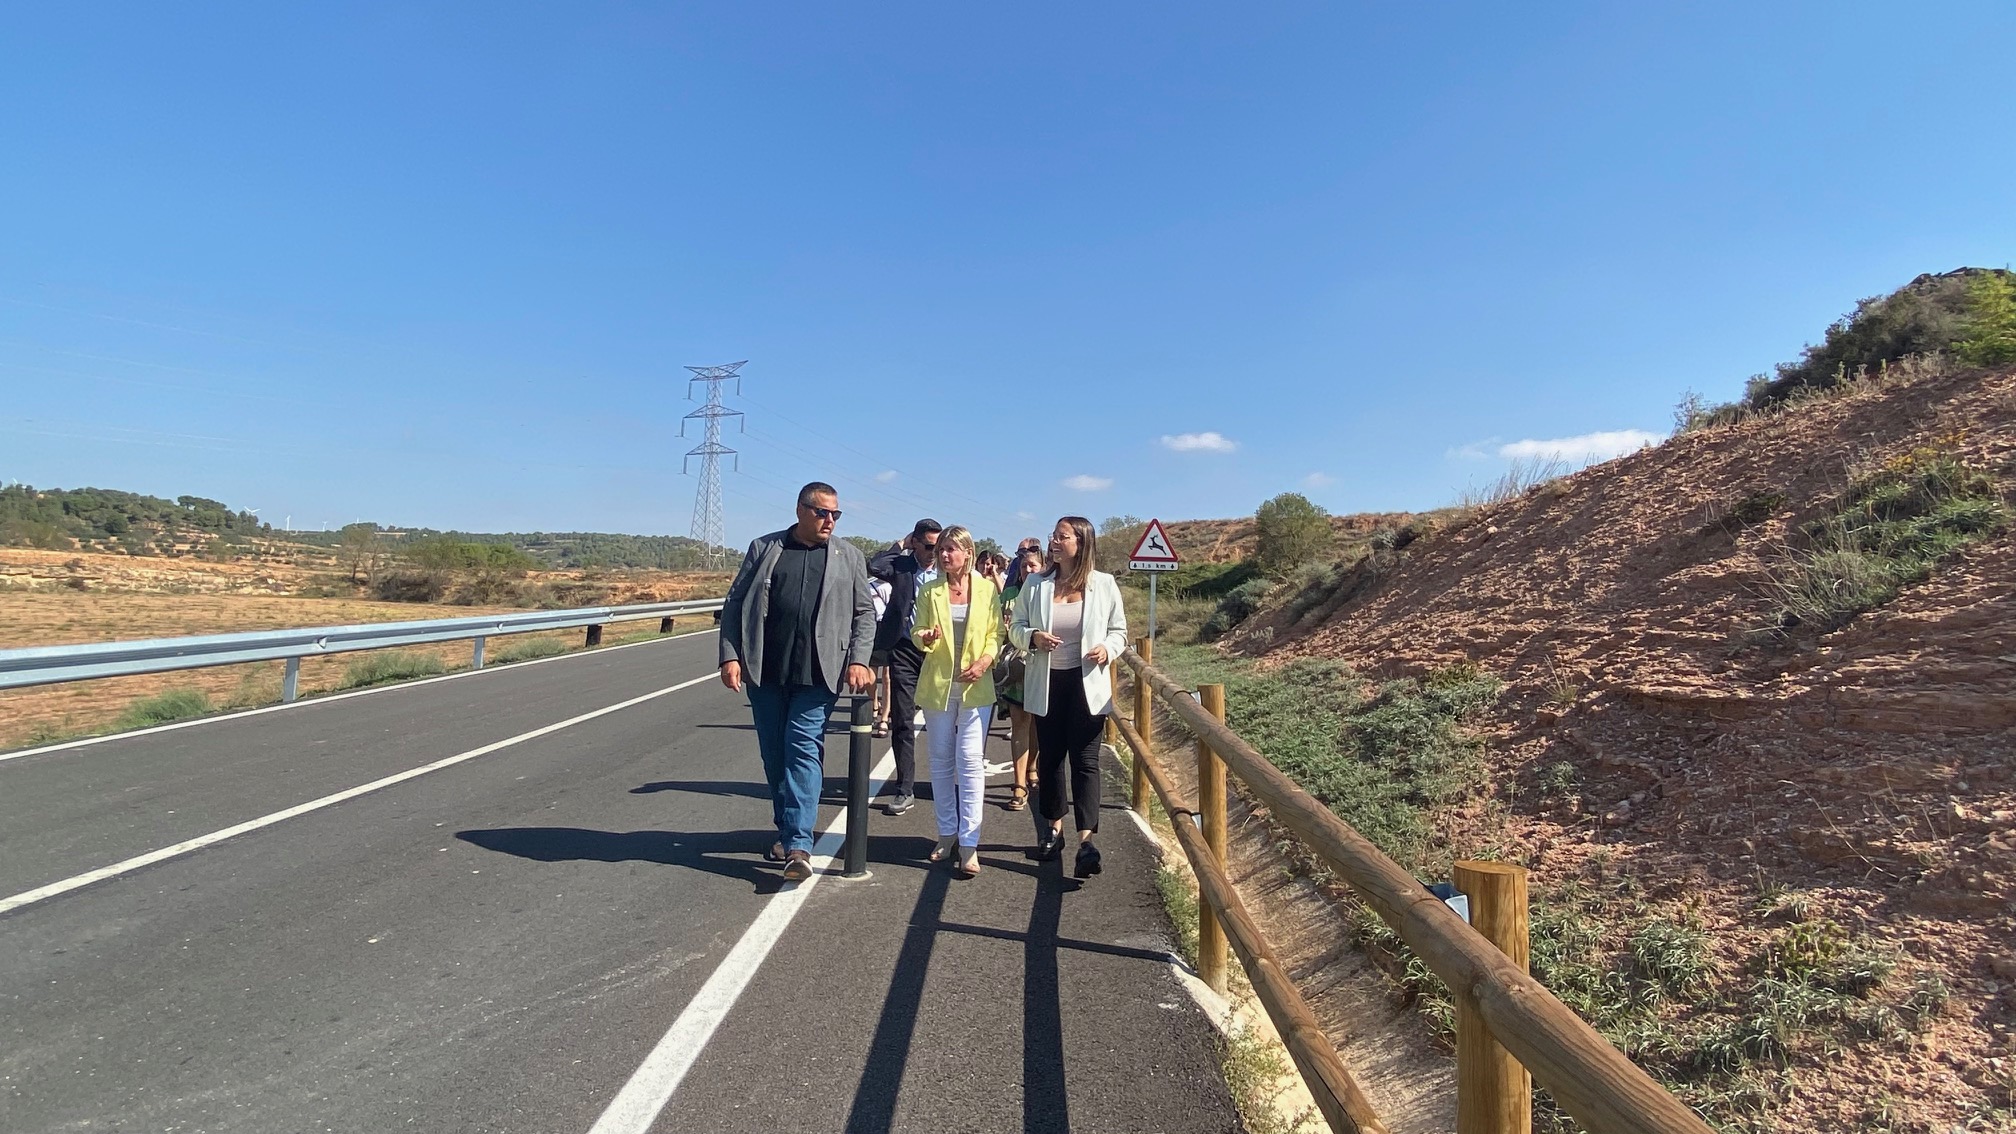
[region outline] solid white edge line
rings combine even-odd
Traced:
[[[832,856],[844,838],[847,812],[844,806],[822,831],[814,847],[815,870],[810,878],[775,894],[597,1120],[588,1134],[645,1134],[681,1084],[711,1038],[820,879],[832,868]],[[877,797],[893,769],[893,749],[878,762],[871,773],[870,799]]]
[[[207,847],[241,835],[530,740],[708,681],[718,680],[717,674],[711,673],[548,725],[248,821],[0,900],[1,914],[104,880]]]
[[[516,671],[547,662],[575,659],[641,646],[654,645],[718,632],[718,627],[708,627],[686,633],[629,643],[570,651],[561,654],[518,662],[497,662],[479,670],[471,669],[432,677],[392,683],[369,688],[303,698],[290,702],[219,714],[215,714],[139,729],[110,733],[0,754],[0,762],[197,726],[237,720],[269,713],[337,702],[358,697],[407,689],[495,672]]]

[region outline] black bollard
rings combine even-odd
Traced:
[[[847,816],[843,877],[852,879],[867,878],[867,819],[869,808],[869,775],[872,763],[873,699],[871,695],[858,695],[855,700],[851,718],[848,779]]]

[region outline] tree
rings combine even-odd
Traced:
[[[981,537],[976,540],[975,547],[976,554],[986,553],[1003,554],[1003,550],[999,542],[991,537]]]
[[[1957,344],[1957,352],[1963,362],[1978,366],[1996,366],[2016,361],[2016,278],[2005,274],[1986,273],[1971,278],[1968,288],[1969,311],[1968,336]]]
[[[873,537],[857,535],[848,535],[841,537],[847,542],[853,545],[863,553],[864,557],[870,558],[888,547],[892,541],[882,541]]]
[[[1298,493],[1283,493],[1262,504],[1255,512],[1258,541],[1257,559],[1261,570],[1274,577],[1283,577],[1299,565],[1329,554],[1334,538],[1327,511]]]
[[[1108,517],[1099,524],[1098,534],[1100,567],[1111,571],[1114,565],[1122,563],[1138,542],[1146,526],[1146,520],[1129,514]],[[1132,575],[1123,572],[1121,578],[1125,580],[1133,579]]]
[[[342,528],[339,546],[339,559],[348,571],[353,584],[362,582],[376,573],[380,551],[377,527],[371,523],[353,523]]]

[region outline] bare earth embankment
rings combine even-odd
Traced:
[[[1987,472],[2006,506],[2016,470],[2016,375],[1968,372],[1867,387],[1764,417],[1696,432],[1530,491],[1403,545],[1295,625],[1277,608],[1242,625],[1229,644],[1270,664],[1305,655],[1338,659],[1369,675],[1416,676],[1464,662],[1504,676],[1509,688],[1488,722],[1492,790],[1454,818],[1455,852],[1526,860],[1539,887],[1613,887],[1706,931],[1714,993],[1698,992],[1702,1014],[1674,1032],[1689,1043],[1719,1027],[1755,1046],[1720,1056],[1778,1075],[1765,1119],[1785,1131],[2007,1129],[2016,1090],[2016,586],[2016,542],[2006,528],[1947,557],[1895,598],[1833,630],[1782,620],[1773,587],[1850,484],[1875,469],[1911,469],[1930,452]],[[1784,986],[1842,956],[1843,940],[1891,957],[1896,969],[1850,1026],[1874,1036],[1815,1050],[1715,1017],[1769,976]]]

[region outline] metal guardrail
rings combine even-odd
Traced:
[[[720,611],[723,599],[699,600],[397,622],[0,650],[0,689],[284,659],[287,663],[282,700],[296,699],[300,659],[350,652],[461,640],[474,641],[473,668],[483,667],[485,642],[491,636],[588,627],[588,645],[599,644],[601,625],[657,618],[669,626],[670,619]]]

